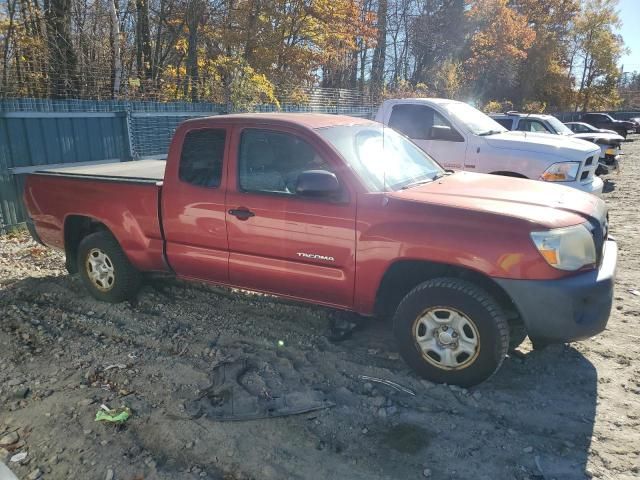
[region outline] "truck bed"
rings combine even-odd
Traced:
[[[143,271],[167,271],[167,266],[164,260],[163,243],[159,210],[165,162],[157,160],[146,160],[117,163],[57,167],[28,174],[25,181],[24,200],[33,226],[44,244],[60,249],[65,249],[65,225],[90,219],[103,223],[116,238],[134,266]]]
[[[38,175],[49,175],[66,177],[71,178],[84,178],[98,180],[122,182],[147,183],[151,183],[155,184],[163,181],[166,162],[163,160],[142,160],[135,161],[90,165],[60,167],[56,168],[39,170],[34,173]]]

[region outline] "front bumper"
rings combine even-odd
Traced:
[[[604,182],[598,177],[594,175],[591,180],[584,183],[578,181],[563,183],[558,182],[558,184],[562,184],[568,186],[578,189],[587,193],[590,193],[599,196],[601,196],[604,184]],[[553,183],[552,181],[548,183]]]
[[[617,260],[617,243],[609,239],[605,243],[600,269],[557,280],[529,280],[495,279],[510,297],[519,311],[527,329],[528,335],[534,343],[560,343],[578,340],[594,336],[605,329],[612,306],[614,284]]]

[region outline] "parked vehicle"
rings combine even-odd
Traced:
[[[587,123],[581,122],[565,122],[564,125],[568,127],[572,132],[577,133],[601,133],[618,134],[614,130],[602,129],[593,126]]]
[[[622,154],[621,147],[624,138],[612,131],[607,133],[589,125],[582,123],[573,126],[577,129],[584,130],[591,128],[597,132],[589,131],[576,133],[569,127],[565,125],[552,115],[542,114],[527,114],[515,112],[509,112],[502,114],[491,114],[492,118],[505,127],[511,130],[546,133],[577,138],[594,143],[600,147],[599,166],[595,174],[607,173],[609,168],[618,168],[618,163]]]
[[[604,113],[586,113],[582,115],[580,120],[593,126],[599,128],[613,130],[625,138],[626,138],[629,133],[634,133],[636,128],[635,122],[625,121],[615,119],[609,115]]]
[[[640,117],[633,117],[628,120],[632,122],[635,124],[635,133],[640,133]]]
[[[601,198],[555,184],[465,172],[449,173],[405,137],[375,122],[345,116],[280,114],[226,115],[187,121],[178,128],[166,159],[44,170],[27,176],[24,196],[31,234],[40,242],[65,251],[67,269],[79,273],[90,294],[102,301],[118,302],[135,296],[143,273],[152,272],[264,292],[373,316],[393,316],[393,329],[403,358],[421,375],[433,381],[468,386],[487,380],[500,366],[510,345],[517,345],[528,334],[536,346],[585,338],[604,330],[610,313],[617,256],[616,242],[608,238],[607,208]]]
[[[420,99],[398,99],[385,101],[377,112],[376,120],[395,129],[408,137],[446,168],[540,180],[561,184],[599,195],[604,183],[594,174],[598,164],[599,150],[592,144],[580,140],[519,132],[511,132],[480,111],[465,103],[446,99],[424,98]]]

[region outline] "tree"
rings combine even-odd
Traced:
[[[462,54],[462,49],[464,45],[466,25],[465,18],[465,0],[424,0],[420,13],[411,24],[410,30],[412,50],[415,60],[415,66],[412,81],[417,82],[432,83],[435,75],[441,75],[444,70],[448,69],[452,74],[452,67]]]
[[[521,62],[527,58],[527,52],[535,39],[535,32],[529,25],[526,17],[516,11],[508,5],[508,0],[473,0],[467,14],[472,27],[472,34],[469,47],[470,53],[469,58],[465,62],[465,68],[469,77],[474,83],[473,87],[474,93],[482,99],[511,97],[516,83],[517,72]]]
[[[138,76],[142,82],[150,80],[152,76],[152,62],[151,49],[148,0],[135,0],[136,10],[136,63]]]
[[[521,62],[520,67],[517,73],[514,101],[521,106],[529,99],[541,99],[558,109],[564,109],[569,108],[572,100],[573,88],[572,79],[570,75],[570,37],[572,21],[579,11],[579,0],[516,0],[512,2],[513,8],[528,19],[528,23],[536,34],[535,39],[527,53],[527,58]]]
[[[377,30],[376,45],[373,54],[371,70],[371,84],[372,96],[377,99],[383,90],[384,86],[384,73],[386,58],[387,34],[387,24],[388,0],[378,0],[377,17]]]
[[[111,27],[111,34],[110,39],[113,55],[113,72],[112,77],[113,93],[114,97],[118,96],[120,92],[120,86],[122,78],[122,65],[120,43],[120,34],[118,14],[118,0],[109,0]]]
[[[45,18],[47,29],[48,63],[52,89],[51,94],[54,98],[72,96],[79,91],[79,85],[77,67],[77,57],[74,49],[70,31],[71,17],[71,0],[44,0]]]
[[[622,38],[614,32],[620,27],[621,23],[617,10],[617,0],[587,0],[574,24],[574,36],[573,41],[577,59],[575,69],[578,74],[579,82],[577,95],[576,108],[584,111],[614,106],[618,103],[617,88],[620,73],[617,66],[618,61],[625,50]]]

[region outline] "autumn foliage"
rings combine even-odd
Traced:
[[[303,102],[310,87],[356,90],[374,99],[396,95],[436,95],[482,103],[510,101],[517,109],[525,105],[543,105],[547,108],[598,108],[618,103],[618,60],[624,51],[623,41],[615,32],[620,23],[615,0],[91,0],[5,0],[0,3],[0,45],[2,49],[0,96],[206,100],[235,105],[239,110],[259,103],[277,105],[281,99]]]

